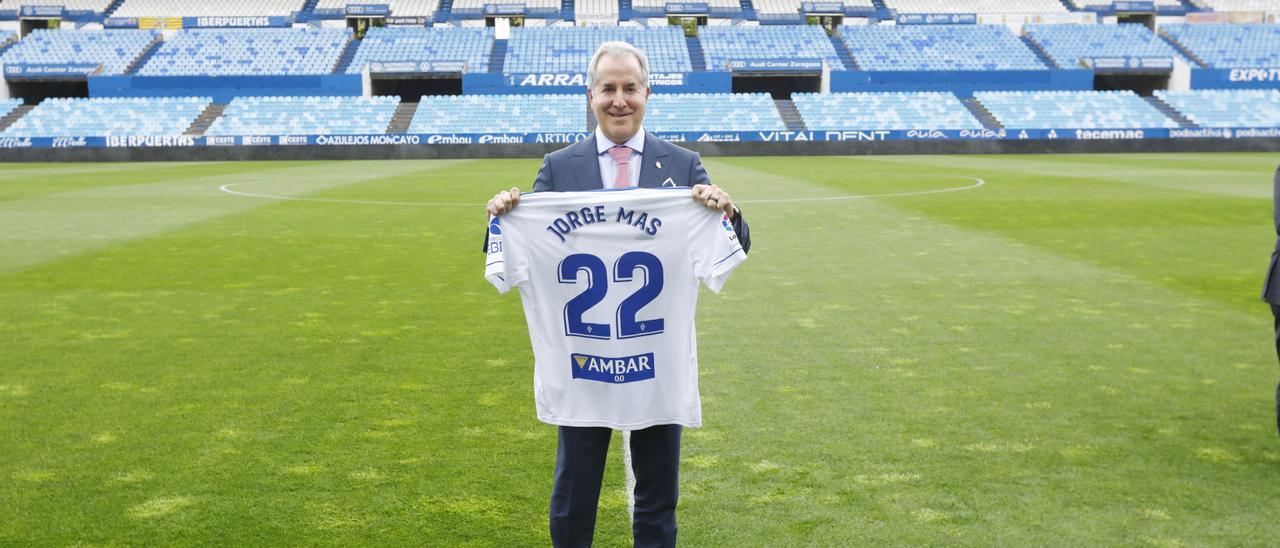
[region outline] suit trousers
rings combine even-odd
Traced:
[[[1280,356],[1280,305],[1274,304],[1270,304],[1273,314],[1276,337],[1276,341],[1277,355]],[[1280,384],[1278,384],[1276,391],[1276,399],[1277,427],[1279,433],[1280,431]]]
[[[590,547],[593,538],[604,467],[613,430],[608,428],[560,426],[554,484],[550,506],[550,534],[555,547]],[[678,425],[659,425],[631,432],[632,466],[636,481],[634,514],[632,518],[633,539],[635,547],[674,547],[676,542],[676,523],[675,512],[678,499],[678,477],[682,428]]]

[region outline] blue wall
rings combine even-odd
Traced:
[[[175,96],[210,96],[218,103],[228,103],[232,98],[240,96],[360,96],[363,92],[361,75],[338,75],[276,76],[110,76],[92,77],[88,79],[90,97],[152,97]]]
[[[1191,89],[1225,89],[1248,88],[1280,88],[1280,68],[1255,68],[1217,69],[1207,69],[1193,68],[1191,75]]]

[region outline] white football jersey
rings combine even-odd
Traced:
[[[513,211],[490,220],[485,276],[501,293],[518,286],[534,353],[534,390],[538,419],[554,425],[607,427],[623,430],[636,430],[659,424],[702,425],[694,319],[699,281],[718,293],[731,271],[746,258],[727,216],[692,201],[688,187],[525,194]]]

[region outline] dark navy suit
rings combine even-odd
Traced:
[[[1280,211],[1280,169],[1278,169],[1273,181],[1273,196],[1274,206],[1273,213],[1277,235],[1277,243],[1271,257],[1267,275],[1261,297],[1270,304],[1273,313],[1277,352],[1280,356],[1280,263]],[[1280,385],[1278,385],[1276,394],[1277,416],[1277,427],[1280,431]]]
[[[550,534],[556,547],[590,546],[593,536],[602,477],[612,431],[608,428],[560,426],[555,476],[550,508]],[[636,478],[633,540],[636,547],[674,546],[676,541],[676,517],[681,426],[669,423],[631,432],[632,468]],[[546,155],[534,183],[533,192],[588,191],[603,189],[595,137],[595,136]],[[646,132],[637,186],[649,188],[711,184],[698,154],[658,139]],[[731,220],[744,251],[750,248],[748,224],[737,212]]]

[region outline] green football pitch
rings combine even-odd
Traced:
[[[689,546],[1008,545],[1261,545],[1280,538],[1280,448],[1273,403],[1277,366],[1269,310],[1257,297],[1273,241],[1271,181],[1279,156],[1250,154],[707,158],[708,171],[738,201],[751,223],[754,249],[719,296],[703,290],[698,315],[704,428],[685,430],[679,517],[681,542]],[[533,414],[531,347],[517,294],[500,295],[482,279],[483,203],[499,188],[529,185],[540,160],[113,164],[0,165],[0,545],[334,545],[533,546],[549,544],[545,525],[557,435]],[[619,440],[615,435],[597,529],[598,546],[630,544]]]

